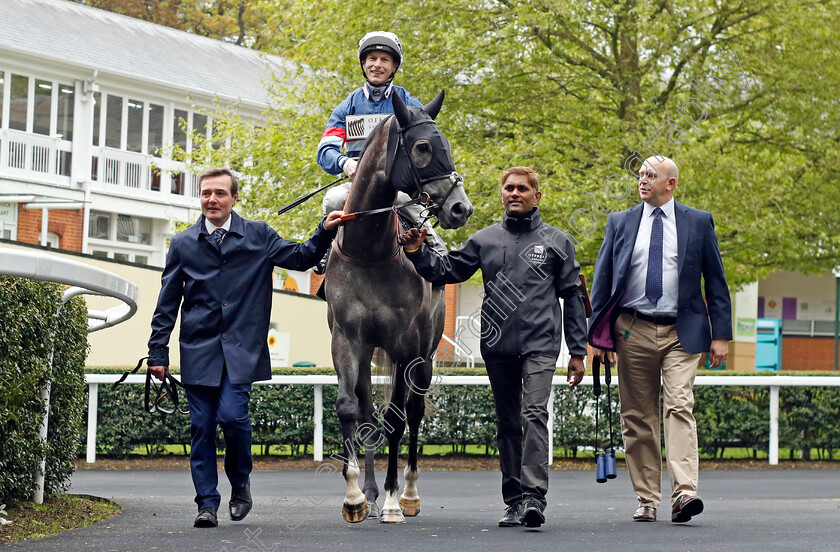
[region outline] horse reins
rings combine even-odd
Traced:
[[[171,375],[167,367],[165,371],[163,381],[159,384],[153,383],[151,372],[147,369],[146,373],[144,397],[144,409],[151,414],[158,412],[164,415],[174,413],[176,410],[184,415],[189,413],[188,407],[184,409],[181,408],[179,401],[178,387],[183,387],[182,383]],[[143,363],[149,357],[142,357],[134,369],[124,372],[120,378],[113,384],[112,389],[116,389],[129,375],[137,373]],[[172,402],[170,407],[165,405],[164,402],[168,396]],[[151,390],[153,386],[155,390],[155,398],[151,399]]]

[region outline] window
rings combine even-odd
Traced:
[[[120,214],[117,217],[117,240],[126,242],[142,244],[151,244],[151,232],[152,220],[147,218]]]
[[[193,124],[192,128],[193,132],[193,150],[196,146],[201,147],[206,143],[208,119],[206,115],[195,113],[193,116]]]
[[[114,255],[114,260],[121,261],[129,262],[129,255],[125,253],[119,253],[115,252]]]
[[[171,178],[171,193],[177,195],[184,195],[185,189],[185,177],[184,173],[172,173]]]
[[[152,104],[148,104],[149,121],[148,126],[147,154],[159,157],[162,155],[163,141],[163,130],[164,110],[163,106]]]
[[[48,232],[46,242],[46,246],[53,249],[60,249],[60,236],[53,232]]]
[[[108,258],[108,252],[99,250],[93,250],[91,253],[93,257],[100,258]]]
[[[89,229],[89,237],[100,239],[110,239],[110,215],[105,212],[90,210]]]
[[[9,113],[9,128],[14,130],[27,131],[27,107],[29,79],[28,77],[12,74],[11,79],[10,108]]]
[[[122,119],[122,110],[123,98],[116,96],[109,95],[107,96],[106,111],[105,147],[120,149],[121,145]]]
[[[57,125],[56,131],[58,136],[68,141],[73,141],[74,96],[75,92],[72,85],[58,84],[58,102]]]
[[[161,169],[155,166],[152,166],[151,171],[151,183],[150,188],[154,191],[160,191],[161,187]]]
[[[101,111],[102,101],[100,92],[95,92],[93,96],[94,101],[93,116],[93,130],[92,134],[93,138],[92,143],[95,146],[100,146],[100,131]]]
[[[36,79],[34,92],[34,113],[33,132],[39,134],[46,135],[50,135],[51,105],[53,85],[47,81]]]
[[[186,129],[186,123],[188,115],[186,111],[176,109],[174,112],[173,131],[173,144],[182,149],[180,150],[186,151],[187,138]]]
[[[0,129],[3,125],[3,104],[5,81],[5,73],[2,71],[0,71]]]
[[[135,264],[148,265],[148,256],[144,255],[135,255],[134,260]]]
[[[129,99],[127,103],[128,114],[127,123],[127,150],[138,153],[142,152],[143,136],[143,102],[135,100]]]

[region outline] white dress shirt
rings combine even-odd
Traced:
[[[655,207],[647,203],[643,203],[643,211],[630,263],[627,288],[621,300],[621,306],[628,307],[643,313],[648,314],[676,316],[678,304],[678,251],[677,230],[673,197],[661,207],[663,228],[663,294],[656,304],[651,303],[645,295],[650,240]]]

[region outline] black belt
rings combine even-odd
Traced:
[[[671,325],[676,324],[677,320],[676,316],[660,315],[652,315],[643,313],[627,307],[621,307],[621,311],[632,315],[636,318],[647,322],[659,325]]]

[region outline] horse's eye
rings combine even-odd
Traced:
[[[430,162],[433,155],[433,149],[428,140],[418,140],[412,148],[412,160],[417,168],[425,168]]]

